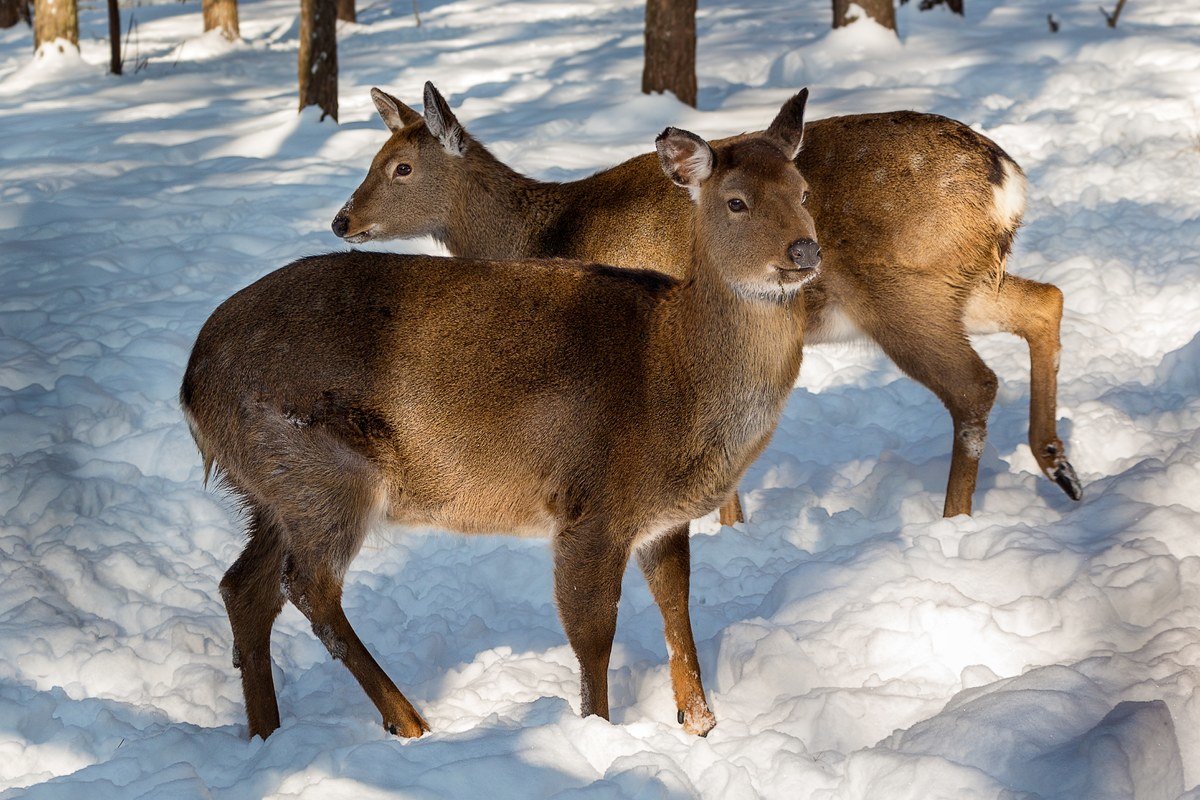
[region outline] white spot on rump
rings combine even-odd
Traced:
[[[1004,177],[1000,185],[993,187],[994,198],[993,213],[995,221],[1004,229],[1014,229],[1025,211],[1027,191],[1027,180],[1017,167],[1007,159],[1003,161]]]

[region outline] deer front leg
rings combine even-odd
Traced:
[[[628,557],[627,541],[617,541],[609,526],[598,523],[586,523],[559,531],[554,540],[555,575],[555,598],[568,640],[579,661],[581,673],[581,716],[594,715],[609,719],[607,672],[615,630],[622,576]]]
[[[690,568],[690,544],[686,522],[642,546],[638,551],[639,564],[663,617],[672,684],[680,722],[688,733],[704,736],[716,726],[716,720],[705,699],[689,614]]]

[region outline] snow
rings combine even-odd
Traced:
[[[340,25],[341,127],[295,111],[296,4],[266,0],[241,3],[242,42],[200,35],[199,4],[136,5],[128,75],[108,76],[103,10],[83,9],[81,57],[49,47],[35,59],[25,27],[0,33],[0,798],[502,797],[1200,798],[1200,177],[1200,10],[1176,0],[1136,0],[1109,30],[1091,0],[970,0],[966,18],[899,7],[899,41],[867,20],[830,32],[827,4],[766,0],[700,6],[698,112],[668,97],[639,95],[643,3],[633,0],[422,1],[419,29],[406,3],[360,2],[359,24]],[[611,670],[613,722],[578,718],[578,670],[552,606],[549,551],[544,541],[383,530],[371,538],[346,579],[347,616],[434,730],[417,741],[386,735],[365,695],[291,607],[280,618],[273,641],[283,727],[266,741],[249,741],[218,581],[241,547],[240,517],[228,499],[202,487],[202,467],[175,399],[188,350],[203,320],[228,294],[298,256],[344,248],[327,227],[386,137],[368,93],[378,85],[416,106],[424,80],[435,81],[467,128],[522,171],[550,180],[572,179],[652,148],[656,133],[671,124],[714,137],[764,127],[787,96],[809,84],[811,117],[909,107],[960,118],[997,140],[1028,172],[1030,199],[1010,269],[1065,291],[1059,422],[1086,491],[1077,505],[1041,476],[1027,444],[1028,355],[1013,337],[978,337],[976,346],[1001,377],[972,518],[940,519],[951,426],[939,403],[872,349],[852,344],[812,347],[776,437],[742,482],[749,523],[722,530],[712,518],[694,524],[692,610],[701,665],[718,726],[703,740],[677,726],[659,614],[636,568],[627,574]],[[432,253],[429,240],[376,246]]]

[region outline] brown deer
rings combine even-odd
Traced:
[[[896,112],[830,118],[809,123],[797,164],[812,189],[812,213],[823,252],[822,278],[805,287],[809,343],[868,336],[905,372],[935,393],[951,413],[955,435],[943,514],[969,514],[997,381],[969,343],[968,334],[1007,331],[1025,338],[1030,350],[1031,372],[1029,444],[1041,469],[1073,499],[1081,499],[1081,486],[1056,430],[1056,398],[1062,295],[1058,287],[1006,274],[1007,257],[1025,205],[1026,180],[1019,166],[993,142],[957,121],[928,114]],[[423,116],[377,88],[371,95],[392,135],[377,154],[365,179],[334,219],[333,232],[350,242],[433,235],[456,256],[488,258],[565,257],[660,271],[678,277],[687,273],[691,206],[685,193],[660,174],[652,154],[640,156],[587,178],[569,183],[538,182],[509,169],[464,130],[435,86],[426,83]],[[741,516],[735,495],[722,511],[722,523],[730,524]]]
[[[581,713],[608,717],[607,670],[624,567],[634,552],[662,612],[679,723],[702,736],[716,724],[704,696],[688,610],[689,562],[688,521],[723,504],[773,432],[799,371],[804,326],[803,287],[816,274],[820,258],[811,217],[802,204],[808,188],[792,161],[801,141],[805,92],[787,103],[766,132],[713,147],[691,133],[669,128],[656,141],[662,169],[694,198],[687,277],[555,261],[491,261],[353,252],[306,258],[272,273],[226,300],[201,328],[182,383],[181,402],[208,472],[214,463],[249,511],[248,545],[221,582],[242,677],[250,734],[265,736],[280,725],[269,654],[270,630],[286,598],[302,612],[332,656],[346,663],[394,733],[414,737],[430,729],[353,632],[341,606],[342,578],[375,519],[473,532],[549,533],[553,541],[555,598],[568,638],[581,666]]]

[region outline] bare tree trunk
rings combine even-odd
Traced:
[[[853,2],[860,6],[866,13],[870,17],[878,23],[894,31],[896,30],[896,21],[895,10],[892,0],[833,0],[833,28],[843,27],[854,21],[858,17],[847,17],[849,6]]]
[[[337,19],[341,21],[356,22],[356,7],[355,0],[337,0]]]
[[[237,40],[240,36],[237,2],[233,0],[202,0],[202,12],[205,32],[219,28],[224,36],[231,41]]]
[[[115,75],[122,75],[121,45],[121,27],[118,0],[107,0],[110,46],[110,72]]]
[[[78,47],[78,14],[75,0],[36,0],[34,20],[34,41],[35,49],[46,43],[52,42],[57,39],[64,39]]]
[[[921,0],[918,7],[922,11],[926,11],[940,5],[946,5],[953,13],[964,16],[964,0]],[[905,4],[908,0],[901,0],[901,4]]]
[[[697,104],[696,53],[696,0],[647,0],[645,32],[645,59],[642,83],[642,93],[670,91],[681,101],[693,107]]]
[[[20,20],[20,5],[19,0],[0,0],[0,28],[9,28],[15,26]]]
[[[298,69],[299,85],[299,109],[312,105],[318,105],[323,111],[321,120],[330,115],[336,123],[338,117],[336,21],[338,0],[301,0],[300,44]]]

